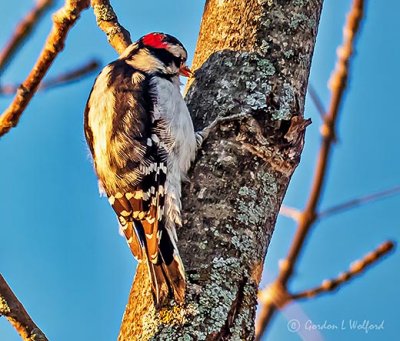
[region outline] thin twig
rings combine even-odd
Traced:
[[[308,92],[312,101],[314,104],[321,118],[324,119],[325,113],[326,115],[326,110],[321,99],[316,90],[311,83],[308,87]]]
[[[110,3],[110,1],[106,0],[91,0],[91,5],[93,8],[94,13],[96,17],[97,24],[102,31],[106,34],[108,41],[113,48],[120,54],[132,43],[129,32],[118,22],[118,19]]]
[[[336,278],[323,281],[320,286],[297,293],[290,296],[290,300],[294,300],[307,298],[311,298],[324,293],[331,292],[348,282],[355,276],[364,273],[370,266],[374,264],[380,260],[391,251],[394,247],[394,243],[391,241],[386,241],[379,246],[374,250],[363,257],[363,258],[352,263],[348,271],[342,273]]]
[[[23,340],[28,341],[48,341],[45,335],[38,327],[33,321],[21,303],[17,298],[1,274],[0,275],[0,316],[5,316],[13,326],[19,334]]]
[[[344,37],[344,41],[338,52],[338,58],[335,70],[330,80],[331,98],[329,110],[324,119],[324,123],[322,131],[322,142],[315,171],[312,188],[304,211],[299,222],[295,236],[286,259],[281,262],[280,272],[276,280],[285,290],[289,280],[293,273],[295,265],[306,238],[317,217],[317,211],[327,175],[326,171],[328,166],[335,134],[335,126],[343,96],[347,83],[349,65],[353,50],[354,39],[359,27],[360,22],[363,16],[364,4],[364,0],[353,0],[352,8],[347,18],[343,33]],[[256,338],[259,340],[266,329],[271,319],[277,308],[272,301],[264,303],[256,325]]]
[[[46,11],[52,4],[54,0],[37,0],[36,4],[18,24],[15,29],[13,34],[0,53],[0,74],[2,74],[16,52],[21,45],[26,39],[40,20],[40,19]]]
[[[302,214],[303,213],[299,210],[295,208],[283,205],[282,205],[280,209],[280,210],[279,214],[286,217],[290,218],[297,222],[300,221]]]
[[[71,71],[66,72],[42,82],[38,87],[37,91],[42,91],[50,89],[59,86],[71,83],[82,79],[91,74],[98,69],[100,65],[99,61],[95,60],[91,60],[85,64]],[[0,94],[6,95],[10,95],[15,94],[19,86],[15,85],[4,85],[0,87]]]
[[[353,199],[335,206],[326,209],[318,214],[319,219],[327,217],[344,211],[376,201],[395,194],[400,193],[400,185],[392,188],[376,193]]]
[[[7,133],[10,129],[16,126],[23,112],[34,95],[41,81],[52,64],[57,55],[64,47],[65,40],[69,31],[79,17],[80,13],[85,9],[89,7],[89,0],[66,0],[64,6],[53,15],[53,26],[40,55],[38,59],[30,73],[18,90],[16,95],[13,101],[0,117],[0,137]]]
[[[375,202],[386,197],[400,193],[400,186],[396,186],[391,188],[375,193],[352,199],[343,203],[333,206],[322,211],[318,213],[316,219],[320,220],[321,219],[358,207],[363,206],[367,204]],[[282,205],[279,213],[283,216],[290,218],[297,222],[301,219],[302,213],[299,209]]]

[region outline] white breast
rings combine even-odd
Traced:
[[[173,138],[174,142],[173,154],[170,158],[177,158],[172,162],[177,162],[182,173],[186,173],[190,166],[191,161],[194,159],[196,146],[196,140],[192,120],[185,102],[180,92],[178,76],[172,82],[166,79],[158,77],[153,79],[157,97],[156,105],[154,111],[154,118],[156,119],[161,117],[167,122],[170,134]]]
[[[154,119],[161,118],[165,120],[168,124],[169,135],[173,138],[174,144],[172,149],[168,155],[168,169],[165,190],[166,194],[165,201],[166,226],[171,235],[176,239],[175,226],[182,225],[180,210],[181,210],[181,182],[185,177],[191,163],[195,157],[196,143],[195,134],[192,121],[187,107],[180,92],[178,76],[172,82],[163,78],[155,77],[153,81],[157,98],[157,103],[154,109]]]

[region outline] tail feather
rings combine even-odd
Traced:
[[[174,259],[172,263],[168,265],[166,263],[162,263],[162,268],[169,285],[170,291],[171,289],[175,300],[178,304],[183,304],[185,297],[186,282],[182,265],[182,262],[179,255],[174,257]]]
[[[184,267],[174,240],[172,236],[167,231],[167,229],[163,228],[163,224],[159,224],[159,228],[160,236],[158,248],[158,257],[156,263],[148,247],[148,241],[144,233],[138,233],[138,236],[143,238],[141,244],[144,248],[143,254],[146,259],[148,269],[149,277],[151,281],[152,292],[155,305],[157,309],[161,307],[169,295],[172,296],[178,304],[184,303],[186,282]],[[142,222],[134,221],[136,230],[143,230]]]
[[[126,238],[126,240],[134,257],[140,262],[143,260],[144,255],[143,253],[144,245],[142,241],[142,238],[138,235],[137,231],[133,226],[132,222],[128,222],[124,225],[120,224],[122,230]]]
[[[176,301],[179,303],[184,303],[186,281],[184,267],[181,259],[179,253],[178,249],[175,242],[173,233],[170,233],[170,229],[164,229],[164,230],[161,236],[159,247],[159,254],[162,264],[164,272],[171,288]]]
[[[162,265],[153,263],[147,257],[147,264],[152,291],[153,299],[156,308],[159,309],[165,301],[169,294],[169,289],[167,281],[165,280],[165,276],[163,272]]]

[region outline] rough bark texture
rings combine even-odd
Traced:
[[[14,327],[15,329],[24,341],[49,341],[45,335],[38,327],[31,318],[21,303],[17,298],[1,274],[0,275],[0,317],[5,316]]]
[[[108,41],[113,48],[120,54],[124,51],[126,47],[132,43],[129,32],[119,23],[117,16],[114,11],[111,5],[109,0],[91,0],[91,5],[93,8],[96,19],[97,24],[100,28],[106,34]]]
[[[206,4],[193,67],[196,71],[194,79],[189,85],[186,97],[196,128],[202,128],[218,116],[226,116],[246,112],[250,116],[241,121],[225,124],[206,141],[190,174],[190,182],[185,185],[183,198],[184,228],[179,231],[179,246],[188,276],[188,291],[185,307],[169,306],[156,313],[152,305],[146,270],[140,265],[131,291],[118,340],[250,340],[254,338],[254,323],[258,285],[261,277],[264,259],[272,234],[281,203],[294,170],[299,162],[303,144],[304,130],[308,122],[303,120],[304,101],[312,56],[322,4],[322,0],[208,0]]]

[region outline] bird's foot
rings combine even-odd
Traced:
[[[196,132],[196,136],[197,148],[200,148],[205,140],[207,139],[212,130],[216,129],[220,124],[233,121],[240,120],[251,115],[250,113],[241,113],[233,115],[224,117],[218,117],[210,124],[200,131]]]

